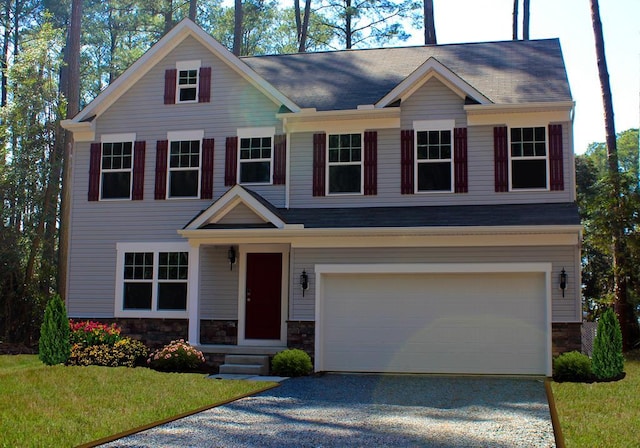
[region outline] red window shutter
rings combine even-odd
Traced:
[[[98,201],[99,197],[100,183],[101,159],[101,143],[92,143],[90,146],[90,154],[89,177],[88,201]]]
[[[214,138],[204,138],[202,146],[202,157],[201,180],[201,191],[200,195],[201,199],[213,199],[213,181],[214,159]]]
[[[225,186],[234,186],[237,182],[237,159],[238,137],[236,136],[234,137],[227,137],[226,142],[225,169]]]
[[[314,134],[313,147],[313,196],[325,196],[326,192],[325,182],[326,164],[326,133],[319,133]]]
[[[401,130],[401,194],[414,194],[414,130]]]
[[[166,198],[167,176],[167,164],[168,142],[167,140],[157,141],[156,154],[155,187],[155,200],[163,200]]]
[[[274,165],[273,172],[273,185],[284,185],[286,182],[286,135],[282,134],[274,136],[274,156],[273,161]]]
[[[176,100],[176,91],[177,73],[177,69],[167,69],[165,72],[164,100],[164,104],[175,104]]]
[[[210,102],[211,82],[211,67],[201,67],[199,73],[199,96],[198,101],[199,103]]]
[[[507,126],[502,127],[494,127],[494,151],[495,185],[495,192],[507,192],[509,183],[508,180],[508,153]]]
[[[377,131],[366,131],[364,135],[364,195],[377,195]]]
[[[134,144],[134,152],[133,175],[133,187],[132,200],[143,200],[144,192],[144,173],[145,163],[146,141],[136,141]]]
[[[467,128],[454,128],[454,165],[455,187],[455,193],[468,193],[468,175],[467,152]]]
[[[551,124],[548,129],[549,133],[549,156],[550,178],[550,189],[553,191],[560,191],[564,190],[563,156],[563,140],[562,125],[558,124]]]

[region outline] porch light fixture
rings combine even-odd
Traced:
[[[309,281],[308,276],[306,272],[307,271],[303,269],[302,273],[300,276],[300,285],[302,289],[302,293],[303,297],[306,290],[308,289],[309,285]]]
[[[233,265],[235,264],[236,260],[236,252],[234,246],[230,246],[229,250],[228,251],[228,258],[230,265],[230,270],[233,270]]]
[[[564,268],[564,266],[560,274],[560,288],[562,291],[562,295],[564,298],[565,294],[565,290],[567,286],[567,274]]]

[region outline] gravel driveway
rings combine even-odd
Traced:
[[[555,447],[552,425],[543,380],[465,377],[348,375],[330,375],[285,380],[280,387],[112,442],[109,447],[383,447]]]

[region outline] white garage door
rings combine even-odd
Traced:
[[[547,374],[547,321],[544,273],[479,273],[468,274],[323,274],[322,279],[324,291],[319,310],[319,368],[324,371],[511,374]]]

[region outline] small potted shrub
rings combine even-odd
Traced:
[[[205,363],[205,359],[203,353],[199,351],[182,339],[171,341],[171,343],[156,351],[148,358],[147,363],[150,367],[156,370],[176,372],[192,371],[197,369]]]
[[[291,377],[303,376],[311,373],[313,369],[310,357],[307,353],[299,349],[287,349],[276,354],[273,359],[272,364],[272,371],[275,375]]]

